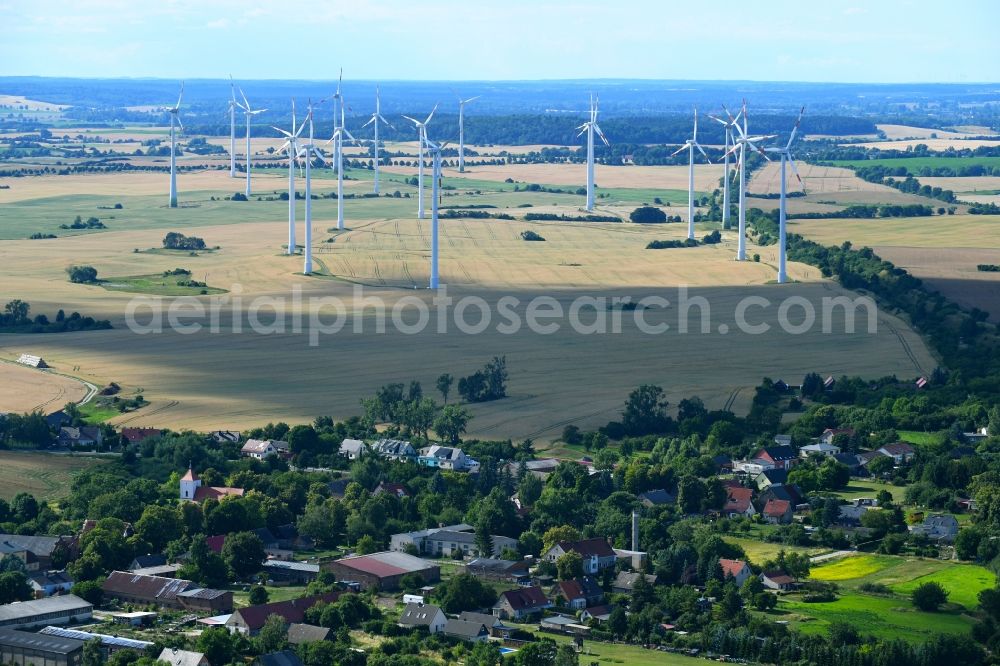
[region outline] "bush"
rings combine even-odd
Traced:
[[[90,266],[74,266],[67,267],[67,273],[71,282],[76,283],[93,283],[97,281],[98,273],[94,267]]]
[[[168,232],[162,241],[164,249],[185,250],[202,250],[207,247],[203,239],[192,236],[186,236],[183,234],[175,232]]]
[[[947,600],[948,593],[938,582],[928,582],[920,585],[912,592],[912,601],[914,606],[921,610],[931,612],[936,612]]]
[[[545,238],[533,231],[527,230],[520,233],[521,238],[526,241],[545,241]]]
[[[721,242],[721,234],[719,230],[714,230],[709,234],[703,237],[702,243],[707,244],[717,244]]]
[[[244,193],[236,192],[231,198],[232,201],[240,201],[244,202],[249,201],[247,197]]]
[[[698,245],[698,241],[691,239],[686,239],[682,240],[654,240],[647,244],[646,249],[670,249],[677,248],[694,247]]]
[[[630,220],[634,223],[667,223],[667,217],[665,213],[658,208],[651,206],[641,206],[632,211],[629,216]]]

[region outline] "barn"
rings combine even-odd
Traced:
[[[322,570],[334,573],[339,580],[356,582],[364,589],[392,590],[398,588],[402,577],[412,573],[420,575],[427,584],[440,581],[440,567],[420,558],[401,552],[384,551],[377,553],[347,557],[322,564]]]

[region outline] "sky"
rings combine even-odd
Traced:
[[[1000,7],[998,0],[846,0],[671,1],[663,0],[91,0],[0,0],[0,75],[97,77],[221,78],[231,74],[238,79],[332,79],[341,65],[350,78],[369,80],[497,80],[610,78],[843,82],[995,82],[1000,80],[1000,40],[996,36]]]

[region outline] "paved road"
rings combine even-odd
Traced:
[[[815,564],[834,559],[856,555],[858,551],[848,550],[840,550],[811,557],[810,558],[810,563]]]

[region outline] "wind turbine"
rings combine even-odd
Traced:
[[[439,185],[441,177],[441,153],[446,143],[438,144],[427,139],[425,134],[424,140],[432,154],[432,202],[431,209],[432,213],[431,234],[431,270],[429,284],[430,289],[434,290],[438,289],[439,283]]]
[[[375,111],[369,120],[362,127],[366,127],[371,124],[374,124],[374,194],[379,195],[379,143],[378,132],[379,122],[385,123],[389,128],[396,129],[380,114],[380,94],[378,86],[376,88],[376,104]]]
[[[730,217],[730,146],[734,144],[735,140],[733,128],[738,124],[742,110],[737,115],[735,118],[730,114],[727,108],[723,104],[723,109],[727,116],[728,120],[725,120],[713,115],[708,116],[723,125],[725,134],[724,159],[723,205],[723,227],[728,229]]]
[[[300,149],[298,156],[305,156],[305,228],[303,273],[309,276],[312,272],[312,229],[311,206],[311,164],[314,156],[319,158],[322,163],[327,164],[322,154],[313,141],[312,103],[306,121],[309,125],[309,139]]]
[[[802,107],[785,147],[774,147],[765,149],[766,151],[780,156],[780,195],[779,218],[779,261],[777,283],[782,284],[787,281],[786,262],[786,163],[790,166],[792,171],[801,185],[802,181],[794,164],[794,158],[790,149],[799,128],[805,107]]]
[[[456,94],[458,98],[459,108],[459,172],[463,174],[465,170],[464,155],[464,106],[481,97],[482,96],[475,96],[464,100]]]
[[[176,169],[176,124],[183,130],[183,125],[180,120],[179,112],[184,86],[182,81],[178,99],[176,105],[168,109],[171,123],[170,130],[170,163],[169,196],[168,205],[173,208],[177,208]]]
[[[765,159],[769,160],[765,152],[754,143],[774,137],[769,135],[750,137],[748,133],[748,118],[746,100],[744,100],[738,117],[742,115],[742,128],[737,121],[735,127],[739,136],[734,136],[734,144],[727,154],[732,154],[738,149],[740,154],[738,160],[737,168],[740,185],[739,191],[738,224],[739,231],[737,261],[746,261],[746,151],[748,147],[762,155]]]
[[[333,102],[334,126],[334,131],[338,130],[338,106],[343,107],[342,82],[342,75],[343,71],[341,67],[339,75],[336,92],[330,98]],[[334,153],[333,157],[334,169],[339,171],[340,144],[334,146]],[[344,116],[341,114],[341,118]]]
[[[594,137],[595,131],[606,145],[610,145],[607,139],[600,128],[597,124],[597,119],[599,99],[595,99],[592,95],[590,105],[590,120],[575,129],[581,130],[577,136],[587,134],[587,195],[586,211],[592,211],[594,207]]]
[[[345,105],[342,95],[340,98],[340,125],[336,126],[332,138],[326,143],[333,143],[335,152],[334,161],[338,177],[337,192],[337,226],[338,230],[345,230],[343,210],[344,210],[343,199],[343,142],[345,133],[353,142],[357,143],[356,139],[350,132],[346,130],[344,114]]]
[[[240,88],[239,90],[244,102],[243,108],[246,120],[246,184],[245,195],[249,198],[251,194],[251,178],[252,160],[250,139],[251,121],[251,117],[267,110],[263,109],[252,110],[244,92]]]
[[[424,219],[424,188],[423,184],[424,162],[424,148],[427,141],[427,135],[426,128],[435,112],[438,106],[437,103],[423,123],[409,116],[402,116],[414,124],[418,132],[418,219]]]
[[[289,160],[289,184],[288,188],[289,206],[289,220],[287,254],[292,255],[296,253],[296,240],[295,217],[296,202],[295,179],[295,167],[298,156],[298,139],[306,124],[296,127],[295,103],[293,98],[292,103],[292,124],[291,133],[277,127],[273,128],[286,137],[285,142],[277,151],[287,151]]]
[[[235,94],[235,84],[231,76],[231,99],[229,103],[230,129],[230,172],[231,178],[236,178],[235,132],[235,121],[237,108],[243,109],[244,108],[237,100]]]
[[[695,235],[694,220],[694,167],[695,149],[696,147],[710,164],[711,162],[701,145],[697,141],[698,114],[695,108],[694,115],[694,119],[693,134],[691,139],[685,141],[685,144],[670,156],[678,155],[686,149],[689,153],[689,181],[688,222],[688,231],[687,238],[693,240]]]

